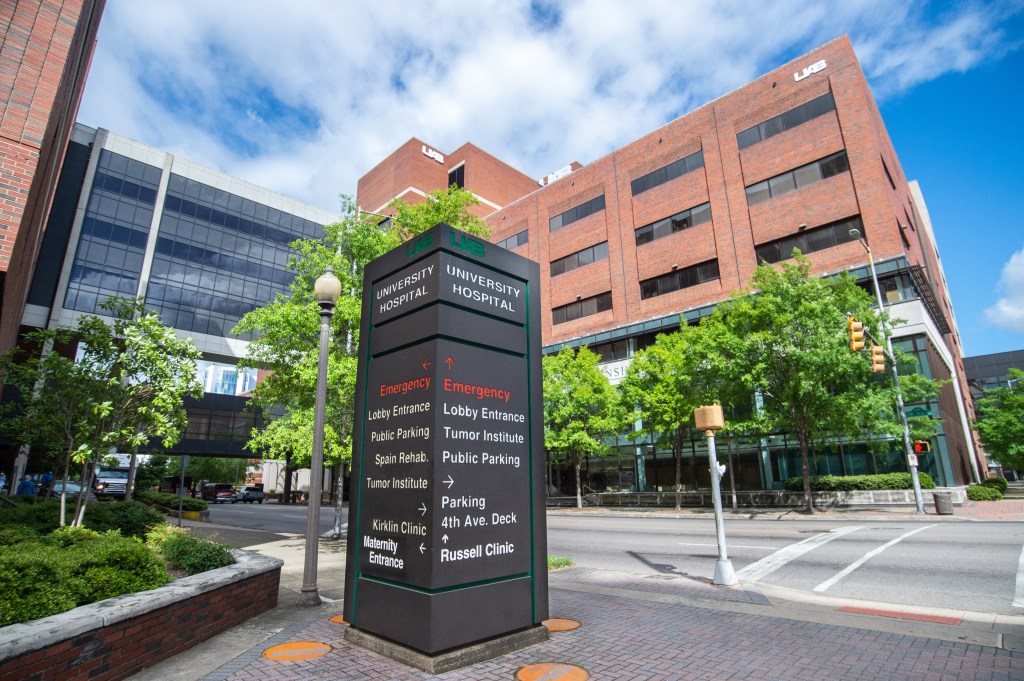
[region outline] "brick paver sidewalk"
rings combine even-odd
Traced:
[[[580,620],[580,629],[552,634],[551,641],[495,659],[434,677],[344,642],[344,626],[329,621],[328,615],[306,618],[207,677],[206,681],[252,681],[324,679],[378,679],[392,681],[411,679],[510,680],[523,665],[545,662],[569,663],[585,668],[594,680],[648,681],[755,679],[766,681],[904,680],[937,681],[999,681],[1024,680],[1024,654],[988,647],[862,629],[715,610],[712,599],[705,608],[651,601],[651,592],[690,597],[757,603],[759,597],[741,589],[725,589],[686,579],[661,581],[630,574],[583,571],[551,577],[551,616]],[[263,649],[289,641],[317,641],[331,645],[333,650],[320,659],[298,662],[275,662],[261,656]],[[615,595],[559,589],[560,582],[594,589],[615,588]],[[637,599],[622,594],[625,588],[637,592]]]

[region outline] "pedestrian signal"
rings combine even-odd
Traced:
[[[851,352],[857,352],[865,347],[864,340],[864,336],[863,323],[855,320],[851,315],[848,319],[848,323],[849,345]]]
[[[913,447],[914,453],[920,455],[929,453],[931,450],[930,442],[926,440],[915,440],[913,443]]]

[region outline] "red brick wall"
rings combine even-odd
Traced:
[[[0,681],[74,681],[80,679],[94,681],[110,681],[127,678],[135,674],[276,606],[278,597],[280,572],[279,568],[222,587],[149,613],[86,633],[42,649],[0,662]]]

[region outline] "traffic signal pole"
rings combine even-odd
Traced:
[[[850,235],[858,240],[867,251],[872,279],[876,295],[880,323],[882,327],[882,333],[885,338],[887,353],[891,360],[891,371],[895,388],[897,409],[902,425],[905,454],[907,463],[911,475],[917,514],[924,514],[923,498],[919,478],[917,457],[913,450],[904,405],[899,376],[892,345],[891,338],[884,316],[884,304],[881,293],[871,250],[866,241],[857,229],[850,229]]]

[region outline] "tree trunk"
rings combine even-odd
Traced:
[[[576,488],[577,508],[581,509],[583,508],[582,499],[581,469],[582,461],[582,457],[578,454],[573,454],[572,456],[575,473]]]
[[[814,510],[810,484],[809,455],[809,447],[806,433],[802,430],[798,430],[798,437],[802,460],[802,467],[803,483],[805,499],[805,509],[809,514]]]
[[[734,441],[732,437],[728,437],[727,453],[729,472],[730,485],[732,497],[732,507],[734,511],[738,509],[738,503],[734,473],[735,469],[734,460]]]
[[[79,495],[79,505],[76,512],[76,516],[73,527],[82,527],[84,519],[84,515],[87,505],[87,496],[84,490],[91,489],[94,476],[95,466],[87,464],[86,467],[87,472],[85,478],[85,484],[83,484],[83,493]]]
[[[333,533],[336,540],[340,539],[344,536],[341,529],[343,510],[344,482],[345,464],[336,464],[335,494],[336,498],[334,526]]]
[[[677,445],[673,447],[675,462],[675,510],[677,511],[681,510],[682,480],[681,482],[682,466],[682,448],[677,442]]]
[[[66,497],[72,449],[69,449],[66,456],[64,471],[62,481],[62,490],[59,503],[59,526],[63,528],[66,524],[65,516],[66,510]],[[79,497],[86,493],[86,489],[81,489]]]
[[[126,483],[126,494],[125,499],[128,500],[132,498],[137,468],[137,447],[134,447],[130,459],[130,463],[127,482]]]
[[[284,488],[281,503],[286,504],[290,504],[291,500],[291,494],[292,486],[290,466],[291,457],[290,455],[285,458],[284,479]]]

